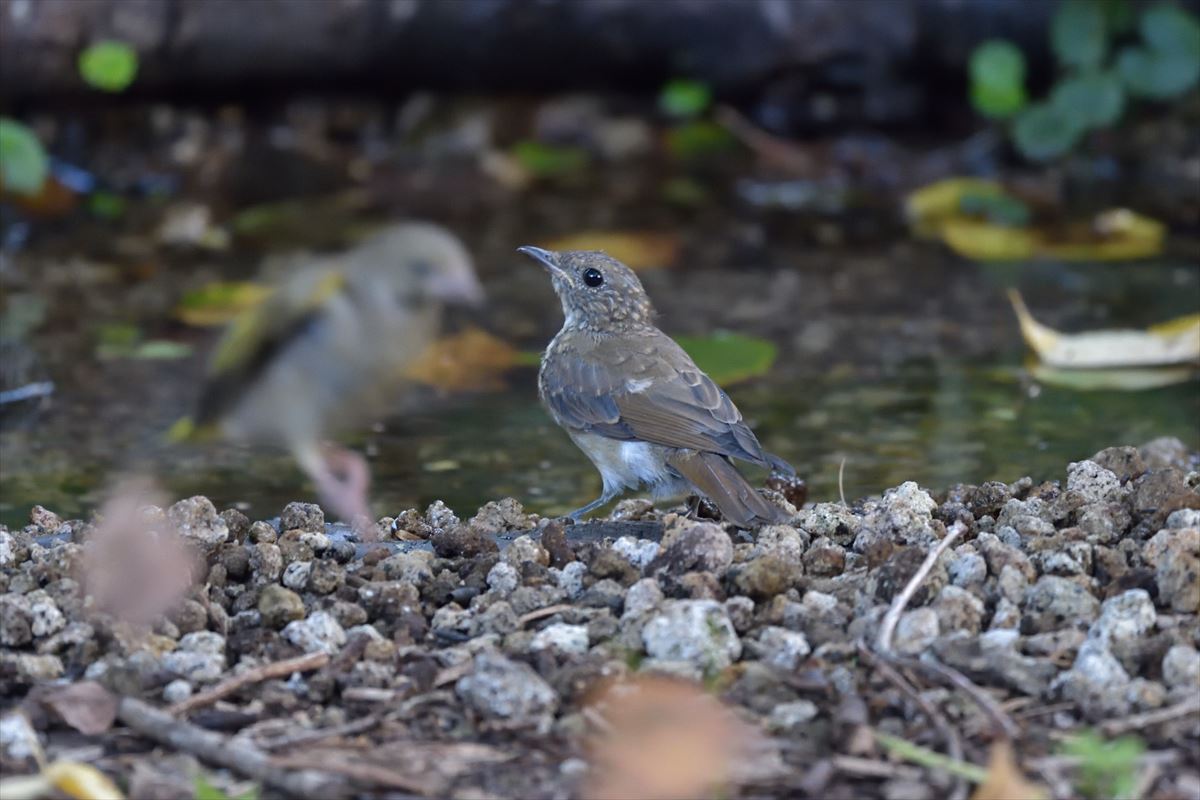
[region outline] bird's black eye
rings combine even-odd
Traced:
[[[413,274],[419,279],[425,279],[432,275],[434,271],[433,265],[427,261],[420,260],[413,263]]]
[[[600,271],[594,268],[588,268],[583,272],[582,277],[585,284],[590,287],[597,287],[603,284],[604,278]]]

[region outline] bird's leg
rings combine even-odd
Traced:
[[[375,530],[367,497],[370,480],[370,470],[364,458],[360,454],[331,444],[324,447],[312,447],[301,449],[296,455],[298,462],[315,483],[320,500],[338,516],[350,524],[363,540],[375,538]]]
[[[618,494],[618,492],[605,491],[599,498],[584,506],[571,512],[567,515],[576,522],[579,522],[583,516],[603,506],[614,499]]]

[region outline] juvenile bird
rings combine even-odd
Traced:
[[[555,252],[528,246],[517,249],[540,262],[549,272],[565,316],[564,325],[545,351],[539,375],[539,396],[552,416],[594,464],[602,476],[603,492],[600,498],[569,514],[575,520],[616,498],[624,489],[647,485],[657,497],[678,494],[692,487],[712,499],[728,520],[742,527],[784,520],[785,512],[759,495],[730,462],[736,458],[793,476],[795,471],[783,460],[765,451],[728,396],[696,366],[688,353],[654,325],[651,303],[637,276],[627,266],[602,253],[585,251]]]
[[[443,303],[479,304],[483,295],[468,253],[458,239],[442,228],[426,223],[402,223],[383,229],[345,253],[321,258],[289,275],[262,304],[233,321],[212,356],[194,427],[216,429],[227,439],[284,445],[314,482],[323,502],[341,517],[357,525],[370,516],[366,496],[370,476],[365,460],[355,452],[323,443],[324,438],[380,409],[390,389],[394,388],[404,369],[422,353],[437,331]]]

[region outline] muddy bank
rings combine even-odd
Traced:
[[[1131,766],[1151,797],[1193,797],[1199,784],[1200,711],[1194,697],[1200,674],[1200,455],[1167,438],[1136,448],[1115,446],[1067,467],[1061,481],[960,485],[934,495],[910,482],[847,506],[769,495],[794,511],[790,523],[749,533],[628,499],[606,519],[574,526],[528,513],[513,499],[489,503],[465,520],[441,503],[380,521],[380,542],[364,545],[309,504],[290,503],[276,520],[256,522],[197,497],[137,513],[156,541],[182,542],[188,587],[182,596],[161,595],[167,612],[138,630],[136,606],[116,606],[95,573],[105,522],[62,519],[38,507],[28,527],[0,531],[0,694],[10,711],[0,726],[0,762],[6,775],[32,771],[34,752],[92,763],[136,797],[190,796],[198,769],[230,790],[265,782],[264,795],[540,797],[594,796],[663,777],[653,739],[641,757],[612,745],[631,715],[617,696],[595,694],[617,680],[680,726],[667,737],[685,736],[700,712],[715,737],[688,746],[711,749],[715,781],[737,797],[941,797],[957,788],[948,772],[919,767],[889,751],[887,735],[982,765],[995,739],[1013,735],[1021,768],[1058,798],[1077,794],[1080,777],[1060,742],[1083,729],[1136,734],[1147,748]]]

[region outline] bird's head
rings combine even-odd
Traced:
[[[556,252],[526,245],[517,250],[535,259],[550,273],[553,286],[560,299],[568,327],[576,327],[598,332],[618,332],[650,324],[653,314],[652,305],[638,277],[628,266],[599,251],[572,251]]]
[[[474,306],[482,305],[484,294],[474,270],[471,257],[459,239],[441,227],[426,223],[401,223],[375,233],[355,250],[355,257],[365,268],[365,273],[375,278],[384,277],[401,297],[415,303],[431,301]]]

